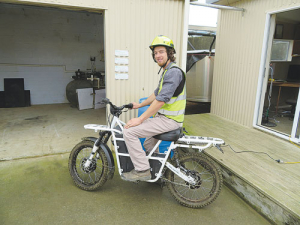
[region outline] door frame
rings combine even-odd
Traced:
[[[278,13],[295,10],[300,8],[300,6],[293,6],[295,7],[290,7],[273,11],[271,11],[266,13],[266,18],[264,34],[262,50],[258,82],[256,98],[254,113],[253,122],[253,127],[258,129],[272,134],[281,138],[295,142],[300,144],[300,139],[295,137],[297,129],[298,122],[299,120],[300,104],[297,104],[295,114],[291,136],[282,133],[274,130],[269,129],[261,125],[260,120],[261,122],[263,108],[264,96],[267,87],[267,83],[266,81],[268,78],[269,65],[271,53],[271,49],[273,37],[273,33],[275,29],[275,24],[276,14]],[[300,91],[298,97],[298,102],[300,102]]]

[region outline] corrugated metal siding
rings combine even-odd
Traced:
[[[252,126],[259,73],[265,23],[266,15],[267,11],[280,9],[300,5],[300,1],[292,0],[288,1],[284,0],[264,0],[258,1],[244,0],[231,5],[232,6],[247,9],[244,14],[236,11],[222,10],[219,20],[217,33],[216,50],[212,99],[211,113],[215,114],[246,126]]]
[[[173,39],[177,53],[180,55],[183,30],[182,31],[183,23],[184,1],[174,0],[115,0],[109,2],[108,10],[105,13],[105,37],[106,47],[105,51],[106,55],[106,73],[107,95],[116,105],[120,105],[134,101],[137,102],[140,98],[150,96],[157,86],[159,79],[158,72],[159,68],[153,61],[149,47],[156,35],[163,34]],[[115,67],[114,60],[115,56],[114,54],[115,50],[129,50],[129,80],[115,80]],[[122,119],[126,121],[131,117],[137,116],[137,109],[129,113],[125,113]],[[180,57],[177,56],[177,61],[180,62]]]

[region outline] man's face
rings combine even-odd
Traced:
[[[162,46],[158,46],[154,48],[154,56],[156,61],[159,66],[163,66],[167,61],[168,60],[166,48]]]

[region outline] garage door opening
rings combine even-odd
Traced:
[[[69,103],[68,97],[66,93],[66,88],[69,83],[75,80],[81,80],[89,84],[93,91],[98,90],[105,89],[104,37],[104,18],[103,13],[98,13],[83,11],[73,11],[54,8],[7,4],[0,3],[0,25],[2,29],[0,47],[0,80],[1,104],[2,108],[9,107],[19,106],[14,102],[18,96],[8,95],[9,90],[5,90],[5,88],[15,91],[16,85],[8,85],[15,82],[19,82],[23,89],[30,97],[30,105]],[[23,100],[29,97],[24,96]]]

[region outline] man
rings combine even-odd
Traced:
[[[159,83],[153,94],[148,97],[145,101],[140,104],[133,102],[133,110],[145,106],[150,105],[149,107],[140,117],[131,119],[126,125],[123,133],[125,142],[134,166],[134,170],[122,174],[122,178],[129,181],[145,181],[151,179],[150,168],[149,162],[144,151],[143,150],[139,138],[147,138],[145,141],[144,146],[147,151],[151,151],[157,142],[152,136],[177,129],[182,126],[186,103],[185,78],[185,74],[175,63],[175,52],[173,41],[166,36],[158,35],[149,47],[152,51],[152,55],[154,60],[163,70]],[[149,118],[154,115],[154,118]]]

